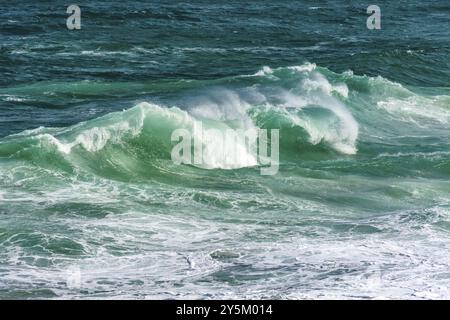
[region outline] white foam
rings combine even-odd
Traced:
[[[424,152],[407,152],[387,153],[382,153],[377,156],[377,158],[388,157],[394,158],[405,157],[421,157],[426,158],[431,157],[433,158],[446,157],[450,155],[450,152],[442,151],[438,151],[434,152],[428,152],[430,153]]]
[[[19,96],[4,94],[0,94],[0,98],[1,96],[3,100],[9,102],[23,102],[27,101],[27,99],[19,97]]]
[[[125,119],[109,124],[106,118],[100,118],[97,126],[90,128],[83,129],[83,124],[79,124],[73,127],[74,130],[81,130],[80,134],[77,134],[74,140],[70,141],[62,140],[49,133],[38,134],[36,138],[41,141],[45,141],[57,147],[57,150],[65,154],[70,154],[73,148],[77,146],[83,147],[86,151],[95,152],[102,150],[108,143],[119,143],[125,134],[129,134],[135,137],[142,129],[146,112],[147,110],[160,107],[148,104],[141,104],[132,110],[121,112]],[[119,113],[109,114],[109,118],[115,115],[119,115]],[[126,116],[131,113],[131,117]]]
[[[254,74],[254,76],[265,76],[273,74],[273,69],[267,66],[264,66],[263,68]]]
[[[342,96],[346,98],[348,97],[349,89],[345,83],[340,83],[333,85],[329,82],[327,78],[318,72],[312,72],[309,77],[304,80],[303,84],[303,88],[310,92],[316,91],[320,91],[328,95],[332,95],[332,92],[337,92]]]
[[[377,103],[377,107],[386,111],[402,121],[414,123],[420,126],[425,126],[428,124],[448,124],[450,120],[450,110],[445,108],[440,107],[438,97],[430,98],[417,96],[412,94],[406,98],[398,98],[390,97]]]
[[[288,67],[288,69],[297,71],[298,72],[305,72],[309,73],[313,71],[317,68],[317,65],[314,63],[310,63],[308,62],[300,66],[294,66]]]

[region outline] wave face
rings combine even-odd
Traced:
[[[326,153],[354,155],[357,151],[358,124],[342,100],[348,99],[348,89],[345,83],[332,84],[311,63],[299,67],[285,68],[274,70],[267,67],[252,76],[237,77],[221,81],[231,81],[241,86],[234,90],[221,87],[222,82],[217,82],[211,90],[189,98],[185,106],[169,107],[143,102],[130,109],[120,112],[116,112],[66,128],[40,128],[28,131],[5,138],[0,145],[0,154],[18,159],[30,157],[38,164],[46,166],[48,157],[59,159],[61,167],[86,169],[85,162],[90,166],[109,167],[112,171],[130,172],[134,179],[134,171],[127,168],[132,160],[136,166],[151,166],[162,161],[168,162],[174,145],[171,141],[171,134],[177,129],[185,129],[193,133],[196,127],[203,126],[205,130],[214,129],[224,133],[229,129],[237,130],[262,129],[281,129],[281,149],[288,156],[299,156],[305,150],[320,150]],[[243,146],[234,163],[226,164],[216,157],[217,142],[210,138],[203,146],[206,161],[210,164],[206,169],[254,167],[257,163]],[[118,157],[125,161],[117,164],[112,161]],[[255,87],[244,83],[249,81],[254,81]]]

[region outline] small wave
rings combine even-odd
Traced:
[[[0,98],[5,101],[8,102],[22,102],[29,101],[26,99],[18,96],[5,94],[0,94]]]

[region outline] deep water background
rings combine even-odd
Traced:
[[[66,29],[66,1],[23,1],[19,3],[2,0],[0,12],[0,87],[13,88],[44,81],[59,86],[76,81],[122,82],[135,83],[173,79],[212,79],[254,73],[263,66],[276,67],[298,65],[308,60],[339,73],[350,69],[359,75],[380,76],[405,84],[446,88],[450,75],[450,4],[446,1],[377,1],[382,10],[382,30],[367,30],[366,25],[366,9],[371,4],[358,1],[195,1],[78,1],[82,14],[82,30],[70,31]],[[24,101],[9,101],[3,97],[0,102],[1,118],[0,132],[1,136],[40,126],[65,126],[122,108],[134,99],[167,101],[173,94],[164,89],[142,90],[139,87],[126,93],[90,92],[84,94],[67,88],[54,99],[40,92],[40,98],[32,96]]]

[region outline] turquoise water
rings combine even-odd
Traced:
[[[0,4],[0,295],[1,299],[42,298],[225,298],[428,298],[449,298],[450,268],[450,129],[450,6],[448,1],[380,1],[382,30],[366,29],[366,8],[355,1],[244,2],[236,1],[149,2],[81,1],[82,30],[66,30],[66,2],[48,1]],[[230,165],[217,161],[207,168],[173,164],[171,134],[176,128],[190,128],[201,121],[212,127],[280,129],[280,166],[277,175],[261,176],[259,166],[249,165],[245,152]]]

